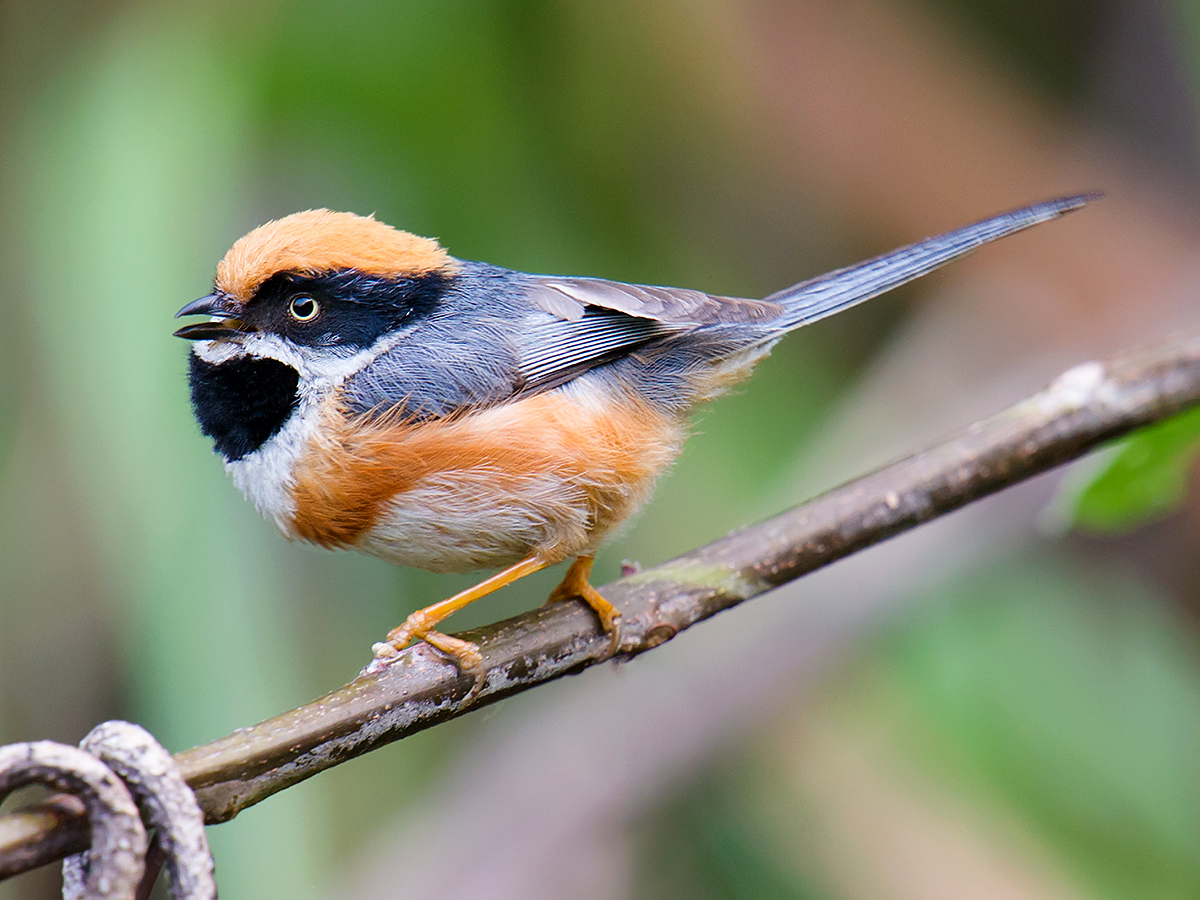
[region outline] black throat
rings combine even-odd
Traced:
[[[271,359],[243,357],[218,364],[207,363],[193,353],[190,358],[189,378],[193,408],[203,433],[213,439],[216,450],[230,462],[238,460],[259,448],[280,430],[297,406],[299,373],[292,367]]]

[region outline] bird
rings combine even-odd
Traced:
[[[316,208],[267,222],[238,239],[217,266],[213,290],[175,315],[208,317],[173,332],[192,342],[188,377],[194,414],[237,487],[288,537],[328,548],[349,548],[401,565],[442,572],[500,569],[471,588],[415,612],[372,648],[377,658],[394,657],[414,639],[431,644],[465,670],[478,671],[483,659],[478,645],[436,630],[441,621],[470,603],[547,566],[573,560],[548,602],[579,597],[593,609],[609,639],[609,657],[620,648],[621,614],[589,581],[601,540],[640,509],[685,442],[691,410],[743,379],[783,336],[917,278],[992,241],[1079,209],[1099,194],[1070,195],[1017,209],[793,285],[761,299],[728,298],[696,290],[623,283],[599,278],[531,274],[452,257],[437,241],[401,231],[371,217]]]

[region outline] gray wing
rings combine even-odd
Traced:
[[[543,390],[565,383],[589,370],[613,361],[667,335],[677,333],[682,329],[651,319],[631,316],[612,310],[591,306],[576,320],[553,318],[533,323],[520,335],[518,356],[523,392]]]
[[[1015,210],[787,288],[759,301],[720,297],[693,290],[627,284],[599,279],[532,276],[527,283],[527,299],[552,317],[527,330],[520,357],[523,373],[533,388],[561,384],[588,369],[612,361],[658,339],[688,332],[715,357],[737,346],[739,333],[747,341],[766,339],[841,311],[929,272],[989,242],[1076,210],[1098,195],[1090,194],[1062,198]],[[690,339],[675,346],[683,353]]]
[[[693,290],[629,284],[593,278],[572,278],[549,276],[531,276],[527,296],[534,304],[558,318],[569,321],[579,321],[590,306],[665,323],[698,325],[766,322],[780,315],[784,309],[781,304],[769,301],[720,297]]]
[[[549,276],[527,276],[525,299],[549,317],[535,316],[519,334],[519,361],[525,391],[547,389],[564,383],[589,370],[614,361],[656,341],[710,325],[733,324],[756,324],[774,319],[783,313],[782,305],[769,302],[720,297],[693,290],[630,284],[599,279]]]
[[[690,332],[707,323],[751,322],[779,315],[783,308],[773,303],[719,299],[697,291],[630,285],[597,279],[528,275],[470,262],[457,287],[446,296],[443,311],[413,325],[408,336],[347,381],[342,393],[348,408],[357,413],[402,411],[413,419],[440,417],[501,402],[515,395],[544,391],[563,384],[590,370],[615,361],[664,338]]]

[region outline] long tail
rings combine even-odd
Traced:
[[[792,330],[863,302],[932,271],[990,242],[1068,213],[1102,197],[1102,193],[1088,193],[1043,202],[996,216],[951,232],[900,248],[870,260],[828,273],[777,292],[764,299],[784,305],[785,313],[777,323],[784,330]]]

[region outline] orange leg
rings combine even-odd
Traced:
[[[372,649],[377,658],[396,656],[413,639],[422,639],[458,660],[464,669],[476,669],[482,662],[482,657],[476,644],[433,631],[434,626],[455,612],[499,589],[545,567],[549,563],[536,556],[531,556],[488,578],[468,589],[411,614],[402,625],[392,630],[384,642],[375,644]]]
[[[584,600],[598,615],[604,631],[610,635],[610,643],[609,656],[613,655],[619,647],[621,638],[620,611],[608,601],[591,585],[589,580],[594,561],[593,556],[580,556],[572,564],[561,583],[551,593],[547,602],[555,602],[577,597]]]

